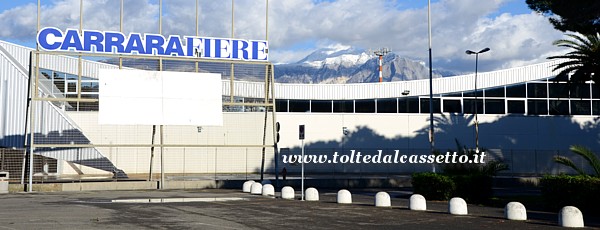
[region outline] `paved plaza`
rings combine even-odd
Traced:
[[[407,191],[387,190],[392,198],[392,208],[374,207],[374,190],[352,190],[353,204],[336,204],[336,190],[320,191],[320,201],[316,202],[263,197],[259,195],[251,195],[240,190],[205,189],[198,190],[100,191],[37,193],[17,193],[0,195],[0,229],[401,229],[544,229],[559,228],[556,213],[542,212],[528,210],[529,221],[511,221],[503,218],[503,208],[497,208],[469,205],[469,216],[455,216],[447,213],[447,202],[427,201],[428,211],[412,211],[408,209]],[[586,226],[600,227],[593,219],[586,216]]]

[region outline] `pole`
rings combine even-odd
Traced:
[[[429,55],[429,80],[430,94],[429,98],[430,126],[429,134],[430,148],[431,153],[433,153],[434,149],[434,130],[433,107],[433,85],[432,62],[432,48],[431,25],[431,21],[430,0],[428,0],[428,33],[429,47],[428,51]],[[434,165],[433,171],[435,172],[435,167]]]
[[[302,138],[302,145],[301,160],[302,158],[301,167],[301,200],[304,200],[304,166],[305,161],[304,158],[304,141]]]
[[[476,53],[476,59],[475,78],[475,124],[476,140],[475,138],[476,144],[476,150],[475,148],[476,153],[479,153],[478,142],[478,95],[477,82],[478,64],[478,54],[480,53]]]

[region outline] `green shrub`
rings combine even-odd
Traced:
[[[567,175],[553,175],[551,176],[545,176],[541,179],[542,195],[548,208],[556,210],[568,205],[575,206],[585,212],[600,213],[600,199],[597,197],[600,193],[600,178],[597,178],[585,175],[579,175],[575,176]]]
[[[423,195],[427,200],[447,200],[451,198],[454,194],[456,190],[456,185],[449,176],[434,173],[430,172],[425,172],[421,173],[414,173],[411,180],[414,193]]]

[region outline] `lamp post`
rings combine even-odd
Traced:
[[[466,51],[466,54],[471,55],[475,54],[476,55],[475,70],[475,117],[475,135],[476,135],[475,140],[476,150],[475,148],[476,153],[479,153],[478,134],[479,133],[478,128],[478,108],[477,87],[477,83],[478,63],[478,55],[482,53],[484,53],[490,50],[490,48],[485,48],[481,50],[477,52],[476,52],[469,50]]]

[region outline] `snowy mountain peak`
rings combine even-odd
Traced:
[[[363,53],[365,53],[364,50],[353,48],[355,47],[338,44],[339,45],[335,45],[319,49],[313,52],[309,55],[303,59],[297,62],[297,64],[308,64],[312,66],[311,62],[312,63],[316,61],[324,61],[329,58],[335,58],[339,57],[343,55],[360,55]]]
[[[374,57],[363,50],[354,48],[354,47],[338,44],[328,47],[319,49],[315,51],[303,59],[297,62],[297,64],[315,68],[320,68],[328,66],[331,67],[336,68],[337,66],[350,67],[364,64],[370,59]]]

